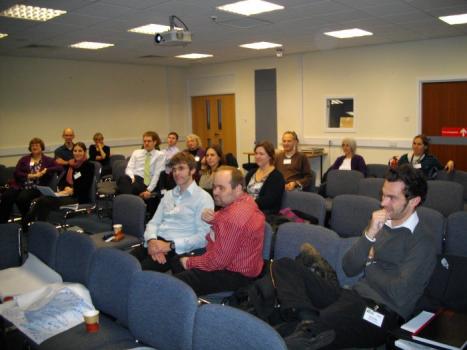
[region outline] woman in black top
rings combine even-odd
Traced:
[[[94,145],[90,145],[89,150],[89,160],[99,162],[102,166],[101,175],[108,175],[112,173],[110,162],[110,147],[104,144],[104,137],[102,133],[98,132],[93,136]]]
[[[28,214],[30,221],[37,219],[37,220],[46,221],[51,210],[58,210],[60,206],[78,203],[88,203],[91,201],[90,194],[91,187],[94,180],[94,165],[86,158],[86,145],[82,142],[76,142],[73,147],[73,159],[69,161],[69,165],[59,183],[59,191],[56,197],[43,196],[39,198],[36,204]]]
[[[274,167],[274,158],[275,152],[274,147],[269,141],[263,141],[255,146],[255,161],[259,168],[250,171],[246,176],[245,181],[247,193],[255,198],[257,204],[260,210],[267,214],[277,214],[281,207],[282,198],[285,188],[285,181],[281,173]]]

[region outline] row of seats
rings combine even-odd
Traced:
[[[57,273],[64,282],[80,283],[88,287],[94,306],[101,312],[100,321],[101,330],[93,334],[86,333],[82,324],[53,337],[34,347],[40,349],[55,349],[62,348],[73,349],[126,349],[141,346],[148,346],[159,349],[270,349],[285,350],[286,346],[277,332],[264,322],[242,311],[221,305],[207,305],[199,306],[197,298],[191,288],[171,275],[154,272],[142,271],[138,261],[132,256],[117,249],[103,248],[96,248],[92,240],[88,235],[68,231],[61,234],[49,223],[37,222],[32,225],[28,234],[28,251]],[[1,249],[0,260],[0,285],[4,288],[3,277],[8,266],[20,264],[18,256],[18,237],[20,230],[16,224],[2,224],[0,228]],[[16,268],[15,275],[19,277],[24,264]],[[29,276],[22,276],[30,279],[33,271],[28,271]],[[21,285],[21,281],[15,280],[15,285]]]

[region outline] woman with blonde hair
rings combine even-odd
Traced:
[[[197,171],[194,176],[197,183],[198,181],[199,184],[201,165],[202,161],[205,155],[205,151],[202,147],[202,143],[201,139],[198,135],[194,134],[190,134],[186,136],[186,143],[187,149],[184,151],[193,155],[197,164]]]

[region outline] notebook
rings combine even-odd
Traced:
[[[53,191],[50,187],[46,186],[38,186],[40,185],[36,186],[37,190],[39,190],[40,191],[42,195],[46,196],[57,197],[61,197],[61,195]]]

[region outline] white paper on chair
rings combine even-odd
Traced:
[[[89,292],[83,285],[74,283],[55,283],[47,286],[33,292],[24,294],[16,297],[13,300],[0,305],[0,314],[11,322],[25,335],[38,344],[55,335],[65,331],[83,322],[83,311],[94,309]]]

